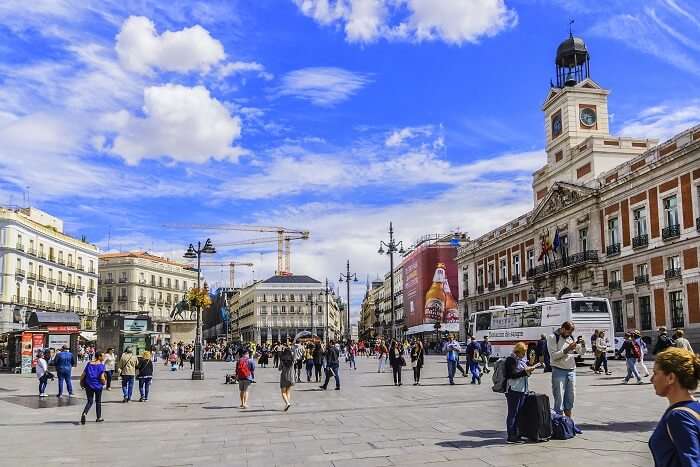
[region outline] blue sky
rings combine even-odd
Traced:
[[[372,278],[388,269],[387,259],[375,253],[391,219],[401,240],[410,243],[421,234],[465,229],[473,237],[531,209],[530,175],[544,163],[541,106],[553,77],[555,48],[568,34],[568,18],[575,18],[573,29],[590,47],[592,78],[609,90],[613,133],[664,139],[698,122],[700,113],[700,17],[695,0],[334,0],[174,1],[6,0],[0,4],[0,203],[29,203],[65,219],[68,233],[86,236],[105,250],[144,249],[172,257],[178,257],[189,242],[211,235],[216,244],[255,236],[244,232],[205,232],[161,227],[169,223],[244,223],[285,226],[311,230],[311,240],[293,244],[292,271],[335,280],[349,257],[354,272]],[[216,260],[248,260],[256,263],[255,277],[270,275],[276,266],[272,245],[236,250],[221,247]],[[207,279],[215,283],[228,277],[220,268],[211,268]],[[360,285],[352,293],[355,310],[364,290]],[[250,280],[253,273],[241,270],[240,280]]]

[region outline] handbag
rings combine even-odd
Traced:
[[[406,362],[404,357],[402,355],[399,360],[400,364],[401,367],[402,365],[402,367],[406,366]]]

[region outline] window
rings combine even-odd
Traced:
[[[652,330],[651,319],[651,314],[650,299],[649,295],[644,297],[639,297],[639,307],[641,326],[641,330]]]
[[[494,266],[493,264],[489,264],[488,267],[488,283],[491,284],[495,283],[495,273]]]
[[[484,272],[483,268],[479,268],[478,273],[478,286],[483,287],[484,285]]]
[[[39,255],[42,256],[43,256],[44,252],[44,245],[45,244],[41,243],[39,245]]]
[[[267,314],[267,308],[264,304],[262,307],[261,305],[261,314]]]
[[[17,236],[17,243],[20,247],[22,244],[22,236],[23,235],[19,234]],[[700,192],[699,190],[699,194],[700,196]]]
[[[613,301],[612,304],[613,321],[614,327],[615,332],[620,332],[624,331],[624,324],[622,306],[622,301]]]
[[[183,290],[186,291],[187,289],[187,281],[183,281]]]
[[[43,278],[43,265],[38,265],[38,275],[40,279]]]
[[[680,328],[684,327],[683,295],[682,291],[674,291],[669,293],[669,305],[672,323],[672,327],[676,328]]]
[[[58,261],[59,263],[63,263],[63,253],[64,252],[60,251],[58,253]]]
[[[290,313],[293,313],[291,314],[295,313],[295,306],[291,305],[293,306],[290,306]]]
[[[518,255],[514,255],[513,258],[513,273],[516,277],[520,275],[520,256]]]
[[[278,307],[275,305],[273,305],[272,308],[272,314],[277,314],[278,312]]]
[[[127,295],[126,288],[121,288],[120,291],[120,297],[126,297]]]
[[[491,313],[484,313],[476,316],[475,328],[477,332],[488,330],[490,329],[491,321]]]
[[[33,266],[33,262],[30,261],[28,264],[28,273],[32,274],[34,271]]]
[[[82,285],[82,277],[80,276],[76,276],[77,284],[78,287],[80,288]]]
[[[158,279],[158,285],[159,287],[163,287],[163,279],[164,278],[160,277]]]
[[[634,233],[636,237],[642,236],[647,234],[646,211],[646,207],[641,207],[633,210]]]
[[[672,227],[678,225],[679,223],[677,204],[677,198],[675,195],[664,199],[663,201],[664,217],[664,227]]]
[[[54,269],[50,268],[48,270],[48,279],[53,279],[53,270]]]
[[[647,263],[637,264],[637,276],[640,277],[644,277],[648,275],[648,265]]]
[[[48,302],[52,304],[53,302],[53,298],[52,291],[50,290],[48,290]]]
[[[609,245],[614,245],[619,244],[618,221],[618,217],[608,219],[608,241]]]
[[[179,279],[175,279],[175,289],[178,289],[178,291],[180,287],[179,283]]]
[[[582,313],[603,313],[607,314],[608,312],[606,304],[604,301],[596,300],[577,300],[571,302],[572,312],[573,314]]]
[[[507,263],[506,259],[501,259],[500,262],[500,275],[501,279],[505,280],[507,276]]]
[[[22,259],[18,258],[16,260],[16,270],[21,270],[21,260]]]
[[[170,288],[171,288],[171,278],[167,278],[167,287]]]
[[[91,260],[89,262],[89,272],[94,273],[94,262],[95,261]]]
[[[535,266],[535,254],[534,249],[531,249],[527,251],[527,260],[528,270],[534,270]]]
[[[681,268],[680,260],[680,256],[676,255],[677,256],[672,256],[668,257],[667,261],[669,270],[680,270]]]
[[[82,269],[83,265],[82,264],[83,260],[81,256],[77,257],[77,267],[80,269]]]
[[[152,286],[156,286],[156,280],[155,275],[151,275],[151,284]]]
[[[282,305],[281,308],[281,313],[286,313],[286,306]]]

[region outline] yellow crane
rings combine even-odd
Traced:
[[[269,233],[275,233],[276,237],[263,237],[222,243],[218,242],[216,246],[238,246],[277,242],[277,275],[291,275],[291,247],[290,242],[294,240],[308,240],[311,233],[307,230],[300,230],[277,226],[240,225],[234,224],[169,224],[164,227],[175,228],[182,228],[198,230],[219,230],[242,231]]]

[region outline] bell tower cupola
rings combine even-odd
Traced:
[[[559,88],[574,86],[579,83],[590,77],[590,57],[584,41],[578,37],[574,37],[570,29],[569,37],[562,42],[558,47],[555,61],[556,65],[556,87]]]

